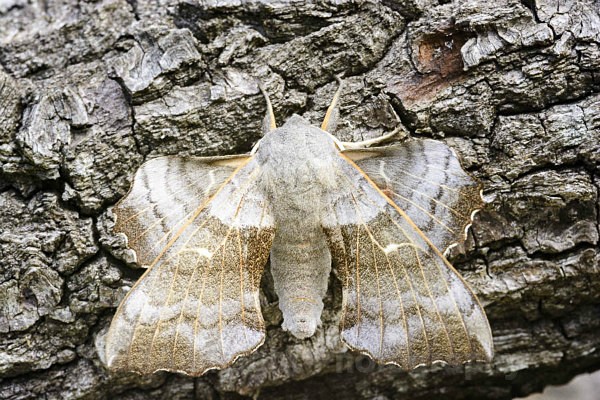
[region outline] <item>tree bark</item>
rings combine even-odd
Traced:
[[[235,399],[258,395],[265,399],[311,399],[320,398],[375,399],[475,398],[506,399],[540,390],[547,384],[565,382],[576,374],[600,368],[600,41],[600,5],[594,0],[453,1],[411,0],[298,2],[289,0],[220,1],[132,0],[2,0],[0,12],[0,398]],[[407,135],[438,138],[457,150],[466,168],[483,182],[487,206],[477,215],[467,241],[451,255],[451,261],[475,290],[485,306],[493,331],[496,353],[493,362],[453,367],[438,365],[407,372],[393,366],[377,366],[363,356],[347,351],[339,340],[340,285],[332,275],[321,327],[313,338],[299,341],[280,329],[282,320],[268,271],[263,278],[261,302],[268,329],[266,343],[252,355],[241,358],[231,367],[196,379],[162,372],[151,376],[107,372],[98,355],[109,322],[124,294],[141,274],[120,237],[113,235],[110,207],[127,192],[133,175],[143,161],[164,154],[216,155],[247,152],[259,138],[265,105],[253,78],[261,79],[270,94],[279,123],[296,112],[318,124],[336,88],[334,75],[344,73],[346,82],[336,136],[347,141],[379,136],[401,123]]]

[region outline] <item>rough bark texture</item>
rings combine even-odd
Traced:
[[[581,371],[600,369],[600,199],[600,4],[593,0],[516,0],[474,1],[397,0],[373,1],[327,0],[312,2],[286,0],[220,1],[132,0],[0,0],[0,398],[236,399],[260,393],[260,398],[426,399],[430,397],[507,399],[541,389],[546,384],[563,382]],[[195,379],[164,373],[146,377],[107,373],[97,354],[116,305],[140,274],[120,238],[112,235],[110,207],[125,194],[136,169],[145,159],[163,154],[226,154],[247,152],[258,139],[265,106],[252,77],[261,78],[271,95],[279,122],[296,112],[319,122],[336,87],[333,75],[347,75],[338,135],[343,141],[377,136],[397,125],[392,107],[409,135],[439,138],[457,150],[467,168],[483,182],[488,205],[477,217],[468,240],[451,258],[484,302],[492,326],[497,354],[492,364],[423,368],[407,373],[393,366],[377,367],[361,356],[347,352],[339,340],[340,285],[332,276],[321,328],[312,339],[301,341],[280,330],[281,319],[268,272],[264,277],[262,303],[269,330],[265,346],[228,369]]]

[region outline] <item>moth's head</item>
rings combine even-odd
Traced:
[[[286,122],[282,125],[282,129],[283,127],[292,128],[299,128],[301,129],[307,127],[313,127],[308,120],[301,116],[297,114],[293,114],[291,117],[286,120]]]
[[[330,134],[313,125],[306,119],[298,115],[294,114],[281,126],[274,129],[266,133],[259,143],[256,153],[260,161],[269,157],[280,157],[285,160],[288,160],[295,155],[299,158],[306,159],[313,155],[323,156],[330,152],[336,151],[335,144]]]

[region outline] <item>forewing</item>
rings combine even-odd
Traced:
[[[144,266],[150,265],[179,229],[187,220],[198,206],[207,201],[241,164],[248,161],[248,156],[204,157],[188,157],[166,156],[153,159],[143,164],[136,173],[130,192],[112,209],[116,219],[114,232],[126,234],[128,246],[136,252],[136,262]]]
[[[330,249],[343,285],[343,308],[341,326],[341,338],[352,349],[369,354],[376,362],[396,364],[406,369],[440,360],[452,364],[459,364],[468,360],[489,360],[492,356],[492,337],[488,322],[481,305],[464,281],[427,237],[419,230],[407,215],[379,190],[376,186],[353,162],[342,155],[335,166],[340,187],[328,199],[329,208],[322,218]]]
[[[268,203],[256,186],[260,171],[254,160],[250,159],[203,204],[199,205],[171,236],[149,268],[124,299],[116,313],[107,336],[106,357],[109,367],[119,370],[131,370],[147,374],[159,370],[179,371],[191,375],[199,375],[210,369],[223,368],[233,363],[238,356],[248,354],[264,342],[265,330],[259,303],[259,283],[274,236],[274,227]]]
[[[400,144],[386,147],[349,151],[344,153],[355,162],[395,204],[402,209],[439,250],[443,252],[451,245],[464,240],[466,227],[470,224],[473,212],[483,206],[480,185],[468,174],[463,170],[458,159],[453,150],[441,142],[427,139],[411,139]]]

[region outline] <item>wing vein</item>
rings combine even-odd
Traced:
[[[147,306],[149,299],[147,299],[142,306],[140,311],[135,320],[132,332],[132,335],[129,343],[126,361],[126,367],[130,368],[131,353],[134,342],[136,337],[136,333],[139,328],[139,323],[142,316]],[[157,286],[159,279],[160,274],[157,268],[156,275],[153,280],[152,285],[152,292],[154,292]],[[145,275],[151,271],[147,270],[137,282],[141,282]],[[137,285],[137,283],[130,289],[129,293],[131,293]],[[124,301],[120,304],[124,304],[125,299]],[[162,265],[158,267],[159,269]]]
[[[392,190],[392,194],[402,199],[411,204],[417,208],[427,215],[441,226],[448,231],[453,234],[456,232],[450,228],[440,220],[433,215],[418,204]]]
[[[427,351],[430,355],[430,347],[429,340],[421,310],[421,306],[417,300],[415,292],[413,287],[412,280],[409,275],[405,265],[401,263],[404,271],[407,282],[409,285],[412,296],[414,300],[422,327],[422,331],[427,345]],[[415,246],[417,246],[412,239],[406,234],[405,230],[398,225],[387,213],[383,212],[386,216],[388,216],[397,227],[401,229],[403,235]],[[369,197],[365,190],[359,187],[358,188],[365,196],[375,207],[379,209],[379,208]],[[354,196],[352,193],[352,197],[355,203],[355,207],[358,207]],[[352,185],[348,178],[344,175],[342,176]],[[363,225],[367,231],[368,229],[363,221],[362,225]],[[360,210],[357,209],[357,213],[360,214]],[[361,220],[365,220],[362,217],[361,215]]]
[[[372,241],[371,246],[373,258],[374,268],[375,266],[376,283],[378,295],[379,309],[379,318],[380,332],[379,353],[380,357],[383,357],[384,330],[383,313],[383,304],[381,295],[380,278],[378,268],[378,264],[375,251],[375,243],[376,242]]]
[[[432,201],[447,209],[455,215],[461,218],[465,218],[469,216],[461,213],[450,206],[441,201],[438,200],[422,192],[412,188],[410,186],[398,181],[394,181],[394,182],[403,186],[410,190],[414,193],[416,193]]]
[[[382,194],[383,198],[387,199],[388,203],[394,207],[403,218],[414,228],[417,233],[430,247],[440,258],[447,266],[451,272],[455,273],[458,279],[461,280],[469,292],[468,286],[460,276],[448,262],[440,252],[422,232],[401,208],[396,205],[393,201],[386,196]],[[454,296],[448,286],[447,286],[454,303],[461,320],[461,322],[470,346],[472,354],[474,354],[473,345],[470,339],[464,318]],[[367,181],[373,189],[381,193],[381,190],[374,183],[352,160],[340,153],[343,159],[356,169]],[[436,262],[437,269],[442,274],[444,273]],[[446,285],[447,285],[447,281],[443,279]],[[477,300],[476,300],[480,308],[481,306]]]
[[[447,283],[446,279],[441,279],[443,280],[452,299],[458,314],[461,320],[464,331],[472,350],[472,344],[469,337],[468,332],[464,318],[458,306],[458,304]],[[386,213],[385,213],[388,218],[400,229],[401,229],[404,235],[416,246],[415,242],[411,238],[407,236],[405,230],[390,216]],[[437,312],[437,305],[434,300],[432,296],[428,285],[425,276],[423,275],[429,295],[436,307]],[[440,267],[436,261],[435,266],[443,277],[443,272]],[[422,274],[424,274],[422,266],[417,254],[417,258]],[[428,245],[434,249],[436,248],[432,244],[428,242]],[[402,214],[402,217],[408,220],[408,216]],[[444,330],[448,329],[444,323]],[[438,310],[438,315],[442,318]],[[444,260],[443,256],[438,255]],[[454,349],[452,349],[454,354]],[[416,254],[416,248],[415,251]]]
[[[154,346],[156,338],[160,332],[160,328],[162,321],[163,314],[161,310],[165,309],[169,303],[179,272],[179,268],[180,264],[179,259],[179,252],[177,255],[177,261],[175,264],[175,271],[172,278],[167,297],[162,307],[159,308],[159,312],[158,319],[150,345],[150,351],[149,358],[152,359],[154,352]]]
[[[176,331],[171,352],[174,356],[176,350],[181,324],[183,317],[183,313],[187,301],[189,296],[190,289],[194,280],[195,275],[197,270],[200,263],[200,255],[198,254],[196,258],[190,279],[186,287],[186,290],[183,302],[180,304],[182,304],[178,319]],[[173,368],[174,366],[174,360],[173,362]]]
[[[356,340],[358,343],[358,338],[360,335],[361,306],[360,301],[360,276],[359,272],[360,260],[360,226],[357,230],[356,241],[356,252],[355,250],[356,257],[355,268],[356,284],[357,288],[356,292],[357,312],[357,327]]]
[[[434,298],[429,285],[428,280],[425,275],[424,268],[418,253],[416,249],[413,248],[421,273],[424,282],[429,296],[433,304],[437,314],[440,322],[442,325],[452,352],[453,358],[455,358],[455,354],[454,345],[452,341],[446,324],[439,310],[437,303]],[[437,261],[435,264],[437,265]],[[430,358],[430,362],[432,361]]]
[[[455,297],[450,288],[446,279],[442,279],[446,287],[456,309],[456,311],[460,318],[464,332],[469,344],[471,350],[471,354],[473,355],[475,354],[473,346],[464,318],[463,313],[461,312]],[[441,275],[444,273],[438,264],[436,262],[436,266]]]
[[[459,190],[455,189],[444,184],[439,183],[435,182],[425,179],[422,177],[412,174],[405,170],[400,168],[397,168],[398,171],[415,179],[420,182],[422,182],[430,184],[433,186],[435,186],[443,188],[452,192],[459,193]],[[395,183],[400,183],[397,181],[391,181],[390,179],[390,182]]]
[[[245,328],[246,324],[245,315],[244,287],[244,274],[243,276],[244,264],[242,246],[241,239],[240,230],[236,228],[237,234],[238,247],[239,257],[239,267],[240,289],[240,296],[241,318],[242,324],[244,327],[243,331],[245,343],[250,343],[247,337],[247,333]]]
[[[222,254],[220,266],[219,289],[218,314],[218,326],[220,345],[220,349],[222,360],[225,360],[224,346],[223,329],[222,312],[223,290],[223,278],[225,259],[225,244],[224,242],[221,248],[221,254]],[[230,229],[225,239],[226,242],[231,231]]]
[[[408,336],[409,332],[408,330],[408,326],[404,304],[398,284],[396,276],[391,264],[390,260],[387,254],[384,253],[387,261],[388,268],[392,276],[396,293],[400,303],[402,314],[403,322],[405,330],[406,343],[407,357],[407,364],[411,365],[411,358],[410,346]]]
[[[200,320],[200,314],[201,308],[203,304],[203,300],[206,283],[207,274],[209,269],[210,263],[207,264],[204,269],[202,276],[202,282],[198,304],[195,315],[194,328],[193,356],[192,369],[196,371],[196,357],[197,353],[196,349],[197,347],[198,327]],[[218,251],[218,247],[214,252]]]
[[[375,250],[375,245],[381,250],[381,246],[376,240],[366,224],[362,215],[359,210],[357,201],[353,194],[351,194],[356,212],[359,217],[361,222],[361,226],[363,226],[367,234],[371,240],[371,247],[373,260],[373,264],[375,272],[375,277],[378,296],[379,310],[378,316],[379,318],[379,327],[380,333],[379,350],[380,358],[383,354],[383,333],[384,329],[383,318],[383,308],[381,294],[380,282]],[[360,323],[357,328],[360,327]]]

